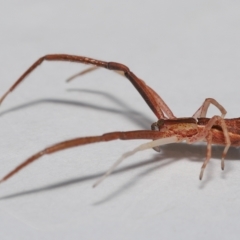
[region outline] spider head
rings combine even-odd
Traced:
[[[161,127],[162,128],[164,124],[164,119],[159,119],[159,120],[151,125],[151,129],[154,131],[160,131]],[[161,151],[160,146],[156,146],[158,147],[153,147],[153,151],[154,150],[158,152],[160,152]]]
[[[151,130],[155,131],[159,131],[164,125],[165,120],[163,119],[159,119],[159,120],[151,125]]]

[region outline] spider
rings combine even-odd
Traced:
[[[180,118],[175,117],[171,110],[160,96],[142,80],[135,75],[128,67],[120,63],[102,61],[87,57],[64,54],[49,54],[40,58],[30,66],[0,99],[1,104],[8,94],[14,90],[32,71],[44,61],[67,61],[88,64],[98,67],[102,67],[111,70],[122,72],[125,76],[133,85],[140,94],[157,118],[157,121],[151,125],[151,130],[142,130],[121,132],[119,131],[106,133],[102,135],[76,138],[58,143],[46,148],[31,156],[1,179],[0,183],[10,178],[20,170],[44,155],[52,153],[69,148],[99,142],[104,142],[116,140],[150,139],[152,141],[142,144],[133,150],[122,155],[113,165],[92,187],[95,187],[114,171],[117,166],[126,158],[134,154],[139,151],[152,148],[157,151],[160,151],[160,146],[165,144],[174,143],[185,141],[190,144],[200,141],[207,141],[207,147],[206,158],[202,166],[199,177],[201,181],[205,169],[211,157],[211,145],[216,144],[225,145],[222,155],[221,168],[224,169],[224,159],[230,146],[240,146],[240,118],[224,119],[227,112],[215,99],[207,98],[200,107],[193,115],[192,117]],[[210,118],[205,118],[210,104],[214,105],[221,112],[221,116],[216,115]]]

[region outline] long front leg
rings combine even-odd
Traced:
[[[165,113],[167,117],[171,119],[176,118],[173,114],[169,107],[167,105],[164,101],[153,89],[146,85],[146,91],[148,91],[153,97],[155,101],[156,106],[157,106]],[[84,70],[68,78],[66,81],[69,82],[76,78],[77,77],[84,75],[90,72],[94,71],[98,69],[99,68],[95,66]],[[120,75],[122,76],[126,76],[121,72],[116,70],[115,72]],[[138,78],[138,80],[143,82],[144,81]]]
[[[81,56],[70,55],[66,54],[50,54],[44,56],[40,58],[27,69],[20,77],[10,88],[0,99],[0,104],[6,97],[10,93],[35,69],[44,61],[67,61],[88,64],[93,65],[111,70],[115,70],[123,72],[124,74],[130,81],[141,95],[150,108],[154,113],[158,119],[162,118],[166,118],[163,112],[164,111],[169,118],[174,118],[174,115],[165,103],[156,92],[151,89],[146,83],[133,74],[128,67],[122,64],[113,62],[107,62],[94,59]]]
[[[74,139],[58,143],[51,146],[41,151],[40,151],[29,158],[10,172],[0,180],[0,183],[6,180],[14,175],[19,171],[31,163],[35,161],[44,155],[49,154],[55,153],[55,152],[74,147],[100,142],[104,142],[116,140],[118,139],[123,140],[144,139],[156,139],[160,138],[167,137],[165,133],[161,133],[156,131],[144,130],[140,130],[138,131],[116,132],[112,132],[104,134],[100,136],[96,136],[84,137]]]

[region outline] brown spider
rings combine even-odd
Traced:
[[[157,122],[153,123],[150,130],[144,130],[120,132],[114,132],[106,133],[100,136],[83,137],[69,140],[55,144],[33,155],[1,179],[0,182],[5,181],[26,166],[46,154],[50,154],[58,151],[77,146],[99,142],[110,141],[118,139],[124,140],[139,139],[151,139],[150,142],[143,144],[131,151],[126,153],[107,171],[108,172],[93,185],[96,186],[102,181],[127,157],[139,151],[152,148],[159,152],[159,146],[170,143],[174,143],[184,141],[188,143],[192,143],[200,141],[207,141],[207,151],[206,158],[202,166],[200,174],[200,179],[202,179],[204,170],[211,157],[211,144],[220,144],[225,146],[222,156],[221,167],[223,171],[224,167],[224,159],[230,146],[240,146],[240,118],[228,119],[223,119],[227,112],[217,101],[211,98],[207,98],[192,117],[182,118],[176,118],[170,109],[159,95],[142,80],[132,73],[128,67],[122,64],[114,62],[107,62],[85,57],[63,54],[51,54],[40,58],[24,73],[0,99],[0,104],[5,98],[11,92],[38,66],[45,60],[50,61],[68,61],[89,64],[99,67],[103,67],[110,70],[120,71],[126,76],[141,95],[150,108],[157,117]],[[214,105],[221,111],[221,116],[214,116],[211,118],[205,118],[210,104]]]

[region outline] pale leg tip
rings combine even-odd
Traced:
[[[225,166],[224,163],[224,159],[223,158],[221,164],[221,168],[223,171]]]
[[[202,168],[199,176],[199,180],[202,180],[204,169]]]
[[[153,147],[153,151],[154,150],[157,152],[161,152],[161,150],[160,146],[156,146],[158,147]]]

